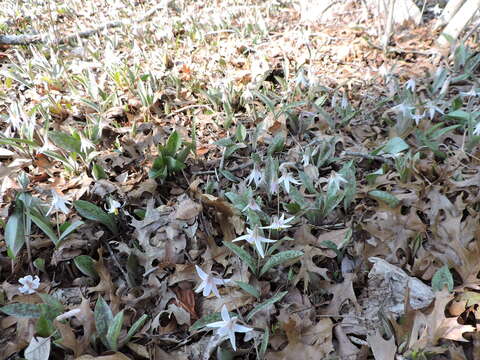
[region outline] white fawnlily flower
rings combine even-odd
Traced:
[[[342,97],[341,103],[340,106],[342,109],[346,109],[348,106],[348,100],[346,96],[345,97],[345,93]]]
[[[39,287],[40,283],[40,278],[36,275],[34,279],[31,275],[28,275],[24,277],[19,279],[18,282],[24,286],[20,287],[19,286],[19,291],[23,294],[34,294]]]
[[[248,209],[255,211],[261,211],[261,209],[257,202],[252,198],[249,202],[242,210],[242,212],[244,212]]]
[[[68,201],[56,191],[52,188],[52,194],[53,198],[52,199],[51,206],[48,211],[46,215],[47,216],[48,216],[52,213],[58,210],[64,213],[64,214],[68,214],[70,211],[67,207],[67,205],[70,205],[70,202]]]
[[[242,95],[242,98],[247,102],[249,102],[254,99],[254,96],[252,92],[247,86]]]
[[[62,321],[70,318],[76,316],[82,312],[83,311],[79,308],[75,308],[62,314],[57,316],[55,319],[57,321]]]
[[[287,224],[295,218],[293,217],[292,217],[285,219],[285,214],[282,214],[280,218],[276,217],[278,216],[273,216],[273,219],[270,225],[263,227],[259,227],[262,229],[268,229],[277,230],[286,229],[291,227],[292,226]]]
[[[218,290],[217,285],[224,285],[231,280],[226,279],[216,278],[204,272],[199,266],[195,265],[197,273],[202,281],[201,283],[195,291],[197,294],[203,290],[203,296],[208,297],[212,291],[217,298],[221,298]]]
[[[121,203],[117,201],[110,197],[108,197],[107,200],[107,204],[105,207],[105,208],[108,212],[109,213],[113,214],[118,215],[118,209],[122,207]]]
[[[473,133],[473,135],[477,135],[476,136],[480,135],[480,122],[478,122],[475,127]]]
[[[348,181],[340,174],[333,172],[331,173],[328,184],[329,188],[330,186],[334,187],[337,192],[339,190],[342,183],[347,183]]]
[[[268,190],[269,194],[273,195],[278,193],[279,189],[280,180],[276,177],[272,179],[271,179]]]
[[[264,252],[262,245],[262,243],[272,243],[276,242],[276,240],[272,240],[264,237],[260,235],[260,232],[258,226],[255,226],[253,230],[248,228],[247,229],[247,234],[239,237],[231,241],[234,242],[244,240],[253,245],[254,244],[259,254],[263,259],[265,255]]]
[[[236,351],[236,344],[235,333],[237,332],[242,333],[246,333],[254,329],[241,325],[237,325],[238,318],[234,317],[230,318],[230,315],[225,305],[223,305],[221,312],[222,321],[214,322],[206,325],[207,327],[214,328],[218,328],[216,331],[217,334],[222,337],[227,335],[234,351]]]
[[[475,97],[479,95],[480,94],[475,91],[475,87],[473,86],[470,91],[466,92],[460,92],[460,95],[463,97]]]
[[[393,109],[397,110],[403,114],[403,116],[407,117],[411,117],[412,115],[411,111],[415,109],[415,107],[404,103],[400,103],[402,104],[397,105],[392,108]]]
[[[254,167],[252,171],[246,179],[248,186],[252,181],[254,182],[256,187],[257,187],[262,183],[263,179],[263,175],[261,171],[257,170],[256,166],[254,164]]]
[[[435,16],[436,16],[440,15],[443,11],[443,9],[439,6],[438,2],[434,7],[428,9],[431,11],[432,11]]]
[[[414,91],[415,93],[416,83],[414,79],[409,79],[405,84],[406,89],[407,89],[413,93]]]
[[[80,150],[85,153],[89,150],[87,149],[95,149],[95,146],[92,141],[85,136],[82,132],[80,132],[80,136],[81,146]]]
[[[415,122],[417,126],[420,122],[425,116],[425,112],[422,114],[414,114],[413,113],[412,118]]]
[[[288,195],[290,191],[290,184],[300,185],[302,183],[301,182],[295,179],[291,174],[291,173],[285,171],[282,175],[278,180],[279,183],[283,183],[283,185]]]
[[[430,120],[432,120],[435,114],[435,112],[437,112],[441,114],[445,114],[444,113],[439,107],[434,104],[430,102],[425,105],[425,106],[428,110],[428,112]]]
[[[305,167],[309,165],[310,161],[310,159],[311,155],[307,153],[304,153],[302,156],[302,166]]]

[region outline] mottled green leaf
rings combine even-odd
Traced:
[[[259,291],[253,286],[247,283],[240,281],[235,281],[235,282],[238,286],[249,294],[258,299],[259,299],[261,295]]]
[[[99,222],[108,227],[113,234],[118,234],[118,229],[113,216],[108,214],[99,207],[87,201],[79,200],[73,202],[73,205],[79,214],[83,217],[87,219]]]
[[[385,203],[390,207],[393,208],[397,207],[400,203],[400,200],[393,195],[387,192],[379,190],[373,190],[368,193],[368,195],[376,200],[381,201]]]
[[[74,262],[77,267],[84,275],[89,276],[93,278],[98,278],[98,274],[95,268],[95,261],[90,256],[86,255],[81,255],[74,258]]]
[[[113,320],[113,316],[112,312],[110,308],[101,295],[97,300],[94,312],[95,324],[98,335],[102,336],[106,336],[109,328]]]
[[[14,211],[8,219],[5,229],[5,241],[7,245],[9,258],[10,256],[13,260],[22,248],[25,242],[24,224],[23,217],[23,212],[20,207],[16,207]]]
[[[242,260],[243,260],[252,271],[255,275],[257,273],[257,269],[255,259],[245,250],[234,244],[233,243],[224,241],[223,244],[238,256]]]
[[[260,276],[262,275],[273,267],[284,263],[293,259],[301,257],[304,253],[302,251],[294,250],[288,250],[276,254],[270,257],[261,269]]]
[[[273,297],[258,305],[252,310],[249,313],[246,317],[246,321],[250,321],[256,313],[269,306],[281,300],[288,292],[289,291],[285,291],[279,293]]]
[[[72,136],[62,132],[58,131],[50,131],[48,135],[51,141],[58,147],[66,151],[80,153],[81,151],[81,143],[80,139],[75,138]]]
[[[453,290],[453,286],[454,284],[453,277],[447,265],[445,265],[438,269],[432,278],[432,289],[435,291],[441,291],[446,285],[448,289],[451,293]]]
[[[116,314],[116,315],[113,319],[108,329],[106,337],[107,342],[110,348],[110,350],[117,351],[118,349],[118,340],[121,330],[123,323],[124,318],[124,314],[123,310]]]
[[[36,318],[40,317],[41,313],[41,307],[37,304],[15,303],[13,304],[9,304],[4,306],[0,308],[0,311],[8,315],[18,317],[32,318]]]

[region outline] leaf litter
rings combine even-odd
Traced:
[[[377,48],[372,15],[361,2],[347,1],[334,5],[328,22],[308,23],[295,2],[177,2],[164,3],[71,2],[34,3],[8,1],[0,13],[8,32],[70,35],[75,28],[89,28],[89,24],[120,20],[123,24],[86,38],[20,47],[1,47],[0,104],[0,227],[0,357],[7,359],[241,359],[350,358],[364,359],[475,358],[480,352],[478,343],[480,249],[478,135],[478,43],[459,44],[449,58],[431,53],[433,21],[428,0],[423,25],[400,27],[392,38],[397,50],[384,53]],[[21,290],[18,279],[39,279],[28,292]],[[215,292],[194,290],[206,288],[208,275],[216,279]],[[222,322],[222,331],[212,332],[208,325]]]

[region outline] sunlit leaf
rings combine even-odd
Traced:
[[[24,354],[26,360],[48,360],[50,356],[51,342],[50,337],[42,338],[44,337],[37,337],[33,336],[27,348],[25,349]]]

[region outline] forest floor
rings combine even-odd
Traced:
[[[480,300],[480,100],[478,40],[460,44],[448,54],[435,51],[434,10],[427,1],[421,25],[408,24],[394,31],[387,53],[380,48],[381,24],[363,2],[347,1],[318,24],[306,24],[296,1],[171,1],[159,7],[156,1],[4,1],[0,10],[0,31],[4,34],[48,34],[44,39],[59,39],[110,21],[124,21],[83,39],[0,47],[0,359],[165,359],[480,359],[480,338],[477,331]]]

